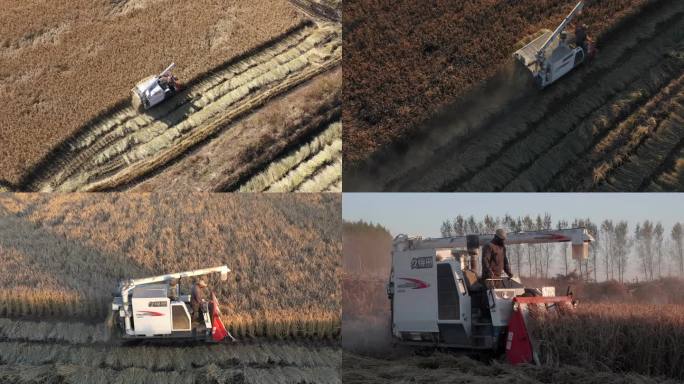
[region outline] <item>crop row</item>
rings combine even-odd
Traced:
[[[672,156],[676,159],[670,169],[666,169],[659,175],[653,181],[648,187],[647,190],[652,191],[661,191],[665,190],[670,191],[675,190],[680,191],[684,190],[684,148]]]
[[[619,162],[618,154],[610,155],[605,148],[599,150],[596,146],[602,146],[601,139],[622,129],[631,132],[631,141],[641,132],[646,134],[650,131],[645,127],[637,129],[622,128],[623,124],[634,127],[644,120],[631,118],[633,114],[638,114],[640,109],[652,107],[648,102],[655,99],[657,104],[663,89],[672,77],[677,75],[681,67],[668,65],[652,67],[648,74],[639,77],[625,89],[615,94],[608,103],[601,105],[585,120],[575,125],[549,147],[544,147],[542,154],[506,186],[506,190],[545,190],[549,184],[564,182],[563,190],[585,190],[594,188],[593,184],[597,183],[601,176],[595,170],[591,177],[577,175],[571,171],[576,167],[580,169],[583,162],[590,163],[590,167],[595,169],[601,166],[600,156]],[[565,115],[559,114],[559,121],[556,126],[564,126]],[[606,173],[610,168],[605,167],[600,173]],[[595,156],[585,156],[590,150]],[[623,190],[628,191],[635,190],[630,188]]]
[[[239,192],[259,192],[263,191],[276,192],[282,192],[293,191],[298,187],[309,177],[324,165],[328,164],[341,157],[342,145],[341,140],[342,128],[341,123],[337,122],[332,124],[316,137],[285,156],[269,165],[266,169],[248,181],[240,188]]]
[[[684,94],[684,89],[680,89],[680,94],[671,101],[671,108],[664,119],[658,122],[657,129],[651,132],[641,145],[637,148],[629,158],[607,178],[605,183],[597,187],[598,191],[610,191],[641,190],[648,186],[661,167],[669,159],[671,152],[676,159],[682,159],[678,156],[684,140]]]

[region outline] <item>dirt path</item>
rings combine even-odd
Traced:
[[[299,84],[338,65],[341,59],[341,35],[338,24],[306,24],[291,31],[258,51],[214,73],[207,79],[191,86],[173,99],[146,113],[128,107],[88,124],[84,131],[55,153],[53,164],[31,178],[26,189],[45,191],[90,191],[111,189],[129,182],[173,160],[235,119],[263,105],[271,99],[288,91]]]
[[[529,191],[553,189],[553,182],[616,126],[684,72],[684,61],[678,53],[684,50],[682,35],[684,28],[684,2],[662,2],[649,8],[631,22],[626,23],[603,38],[597,58],[545,90],[539,92],[528,83],[526,74],[512,64],[466,100],[436,117],[423,130],[426,134],[418,138],[408,147],[396,148],[372,159],[365,168],[370,171],[344,172],[345,186],[348,190],[439,191]]]

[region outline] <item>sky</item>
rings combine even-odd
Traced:
[[[669,193],[474,193],[344,193],[343,198],[343,218],[348,221],[362,220],[383,225],[394,235],[402,233],[427,237],[439,237],[440,224],[446,219],[452,219],[459,214],[466,216],[474,215],[479,220],[486,214],[493,216],[503,216],[507,213],[513,217],[549,213],[554,222],[560,219],[588,218],[597,223],[605,219],[620,220],[628,220],[632,232],[636,223],[647,219],[662,223],[668,234],[672,225],[677,222],[684,222],[684,194]]]

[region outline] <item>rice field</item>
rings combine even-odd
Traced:
[[[273,38],[283,34],[306,20],[287,0],[240,0],[227,4],[210,1],[181,2],[166,0],[133,0],[94,2],[87,0],[50,2],[48,13],[45,4],[11,0],[4,3],[0,18],[0,95],[4,101],[0,109],[5,124],[0,125],[0,140],[3,144],[0,156],[0,179],[19,187],[52,150],[68,139],[82,131],[89,121],[110,113],[128,102],[130,90],[137,81],[160,71],[171,62],[177,62],[176,73],[182,83],[190,84],[209,70],[229,60],[246,54]]]
[[[575,69],[567,76],[541,91],[530,85],[528,74],[511,60],[488,80],[482,83],[417,129],[425,129],[401,145],[368,159],[366,169],[345,170],[345,184],[350,190],[425,191],[607,191],[678,190],[677,164],[682,147],[680,102],[681,78],[684,68],[682,37],[684,8],[682,3],[655,0],[641,5],[602,26],[604,32],[598,35],[599,52],[595,59]],[[600,5],[587,3],[587,10]]]
[[[94,120],[85,131],[63,146],[53,166],[44,168],[33,179],[28,189],[46,191],[91,191],[112,189],[124,185],[161,167],[166,163],[184,154],[187,150],[227,127],[234,120],[262,105],[274,97],[338,65],[341,58],[341,38],[338,28],[333,24],[316,24],[304,23],[258,52],[212,73],[210,77],[186,89],[172,100],[156,108],[153,113],[142,113],[133,107],[125,108],[105,117]]]
[[[580,305],[574,312],[555,318],[537,318],[534,335],[540,340],[540,360],[544,365],[555,366],[567,362],[590,369],[602,369],[606,368],[622,372],[633,372],[654,377],[663,377],[679,380],[684,379],[684,371],[680,363],[684,358],[680,346],[684,337],[684,308],[680,305],[665,305],[606,303]]]
[[[221,305],[225,324],[238,337],[247,338],[335,340],[340,333],[341,288],[338,282],[341,270],[340,197],[333,195],[271,196],[226,194],[162,195],[136,194],[131,197],[115,194],[20,195],[0,194],[0,260],[4,266],[0,278],[0,317],[57,321],[103,322],[110,312],[112,291],[120,279],[155,275],[225,264],[232,270],[228,281],[222,282],[213,277],[208,280]]]
[[[225,136],[244,118],[262,114],[262,109],[278,98],[292,93],[313,80],[341,66],[341,3],[326,4],[305,0],[294,2],[289,1],[210,4],[198,12],[191,11],[204,4],[171,5],[171,0],[115,2],[108,6],[83,6],[81,12],[58,5],[50,19],[64,18],[56,31],[41,29],[37,37],[31,31],[26,35],[37,42],[26,49],[20,38],[15,45],[12,34],[0,46],[9,45],[8,53],[23,55],[24,63],[37,60],[35,50],[45,53],[41,60],[64,60],[64,49],[76,52],[92,39],[93,32],[74,20],[87,14],[93,25],[106,25],[98,37],[118,42],[115,51],[146,58],[149,62],[125,59],[123,54],[111,59],[112,51],[94,50],[93,57],[81,53],[79,61],[69,58],[62,71],[52,75],[61,81],[47,85],[42,71],[24,82],[14,78],[18,68],[10,67],[0,74],[0,96],[5,88],[11,104],[19,100],[18,91],[41,84],[41,107],[61,112],[52,118],[51,141],[35,140],[35,134],[47,131],[34,130],[28,135],[17,129],[7,129],[6,135],[15,135],[6,141],[4,161],[19,160],[20,170],[8,164],[8,176],[0,174],[0,183],[12,190],[53,192],[129,190],[156,176],[202,147]],[[173,60],[177,65],[176,73],[183,88],[170,99],[144,112],[130,100],[129,89],[140,79],[158,72]],[[58,98],[59,86],[79,71],[83,75],[67,81],[70,88],[79,87],[79,80],[95,85],[102,82],[91,78],[100,73],[115,77],[125,70],[114,85],[95,97],[91,91],[102,87],[82,87],[65,98]],[[149,34],[159,37],[122,42],[119,38],[143,21],[146,26],[166,19],[184,22],[161,23],[168,30]],[[21,119],[11,116],[9,121],[27,128],[46,120],[39,111],[22,111]],[[236,154],[263,142],[259,135],[252,135],[253,139],[240,145],[226,144],[221,153]],[[312,138],[294,135],[280,138],[288,150]],[[171,43],[163,39],[184,33],[178,27],[190,21],[176,14],[193,14],[191,29]],[[223,170],[198,163],[191,164],[195,174],[219,174]],[[306,188],[321,191],[337,181],[329,175]],[[162,47],[186,43],[182,49],[165,49],[160,57],[164,62],[151,70],[155,55]],[[17,3],[11,7],[13,13],[35,12],[38,8]],[[262,167],[272,159],[258,159],[256,164],[235,164],[233,168]],[[30,150],[30,159],[16,155],[15,142],[28,155]],[[214,189],[187,184],[188,189],[209,191]],[[216,161],[220,163],[229,155],[216,155]],[[271,133],[274,137],[282,133],[274,126]],[[122,21],[117,28],[110,28],[109,23]],[[273,153],[273,158],[284,154],[259,148]],[[306,118],[311,111],[304,111],[301,118]],[[98,61],[109,58],[105,66]],[[137,69],[143,64],[146,72]],[[117,91],[126,86],[126,93]],[[6,78],[8,87],[1,86]],[[192,183],[189,177],[182,180]]]

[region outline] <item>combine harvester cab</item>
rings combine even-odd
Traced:
[[[167,68],[158,75],[148,77],[139,82],[132,90],[132,103],[136,108],[141,106],[145,111],[151,108],[176,94],[180,89],[177,79],[171,72],[175,67],[175,63],[171,63]]]
[[[125,280],[120,283],[113,300],[112,309],[121,338],[127,340],[171,339],[196,340],[211,342],[218,342],[228,338],[235,341],[223,324],[218,301],[212,292],[211,300],[204,303],[201,309],[203,317],[198,324],[192,322],[193,315],[191,305],[191,295],[172,295],[172,290],[178,289],[179,294],[182,279],[214,273],[220,273],[222,282],[227,279],[227,274],[231,270],[226,266],[211,268],[138,279]],[[177,281],[176,288],[170,284],[173,280]]]
[[[537,86],[542,89],[554,82],[581,64],[588,58],[594,56],[595,52],[594,45],[586,34],[586,30],[582,29],[582,43],[578,44],[578,40],[576,34],[567,34],[565,30],[572,20],[583,8],[583,1],[580,1],[572,11],[554,31],[547,31],[522,48],[512,55],[531,72]]]
[[[536,289],[526,288],[515,278],[481,280],[476,270],[481,246],[492,240],[493,235],[473,235],[434,239],[410,238],[400,234],[394,241],[392,256],[392,270],[387,290],[391,302],[392,326],[392,335],[396,343],[421,347],[492,351],[500,354],[505,350],[512,350],[513,358],[508,360],[515,363],[532,361],[531,355],[519,353],[525,343],[524,337],[528,337],[529,349],[533,347],[528,333],[516,332],[521,325],[527,330],[528,305],[534,305],[545,310],[558,304],[573,301],[571,296],[555,296],[555,287]],[[593,239],[584,228],[566,230],[510,233],[506,244],[525,244],[559,242],[572,242],[574,255],[580,257],[587,253],[588,245]],[[512,329],[515,335],[509,336]]]

